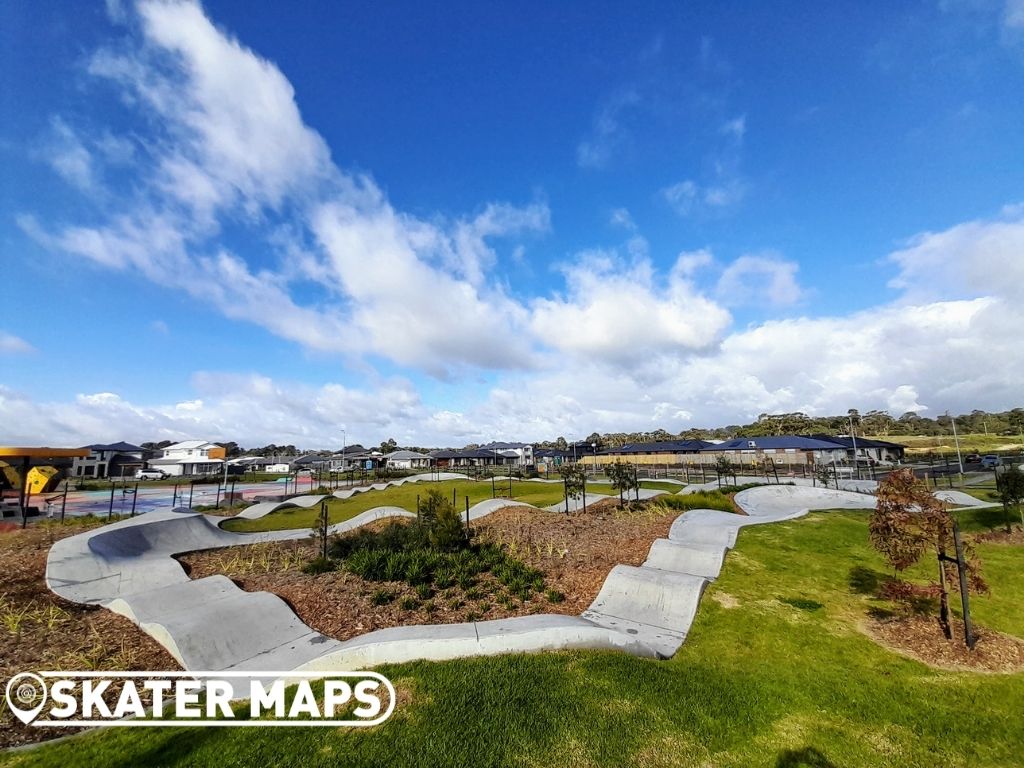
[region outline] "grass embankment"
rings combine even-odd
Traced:
[[[412,512],[416,510],[417,496],[424,497],[428,488],[437,488],[450,500],[454,489],[457,510],[464,510],[466,496],[471,505],[492,498],[492,483],[488,481],[455,481],[410,483],[381,490],[371,490],[358,493],[345,500],[333,498],[328,501],[331,524],[338,523],[378,506],[397,506]],[[319,506],[307,509],[293,508],[283,509],[256,520],[231,520],[224,525],[225,529],[235,531],[261,531],[311,527],[319,511]],[[563,499],[563,490],[560,484],[526,482],[512,480],[513,499],[541,507],[552,505]],[[498,493],[507,492],[508,486],[507,482],[497,485]]]
[[[1024,446],[1019,435],[1000,436],[980,433],[959,434],[959,446],[962,454],[977,453],[982,454],[1021,450]],[[882,436],[868,436],[873,439],[886,440],[907,446],[908,456],[932,453],[956,453],[956,441],[952,434],[935,436],[913,436],[903,435],[886,437]]]
[[[906,766],[911,765],[1010,766],[1024,763],[1024,675],[939,671],[883,648],[857,629],[871,609],[885,606],[864,590],[864,575],[889,573],[868,542],[865,512],[830,512],[793,521],[744,530],[718,581],[709,587],[686,643],[672,660],[660,662],[607,652],[569,652],[394,665],[380,668],[398,686],[401,704],[389,723],[370,729],[111,729],[28,753],[6,756],[7,763],[26,766],[107,765],[268,765],[565,766]],[[993,594],[974,599],[976,621],[993,629],[1024,637],[1024,576],[1016,565],[1021,547],[978,545]],[[984,529],[989,523],[981,511],[958,513],[966,530]]]

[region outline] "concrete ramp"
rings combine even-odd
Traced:
[[[657,651],[660,657],[671,657],[682,643],[693,620],[701,596],[708,580],[702,577],[653,568],[618,565],[613,568],[596,599],[582,617],[602,626],[631,635]]]
[[[643,563],[644,567],[654,568],[699,576],[711,580],[716,579],[720,573],[727,549],[724,545],[690,542],[685,544],[674,542],[668,539],[658,539],[653,544],[649,552],[648,559]]]

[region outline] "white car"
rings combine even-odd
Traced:
[[[135,479],[142,480],[158,480],[166,478],[168,475],[164,472],[162,470],[149,468],[151,469],[138,469],[135,474]]]

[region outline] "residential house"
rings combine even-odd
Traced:
[[[426,469],[430,467],[433,460],[431,456],[408,450],[398,450],[384,455],[382,458],[386,463],[387,468],[392,469],[410,470],[415,469]]]
[[[479,448],[473,449],[452,450],[448,449],[432,451],[430,456],[438,468],[452,468],[486,466],[504,465],[516,462],[513,457],[505,456],[496,451]]]
[[[89,451],[89,456],[73,458],[71,474],[76,477],[112,478],[129,477],[143,466],[144,448],[125,442],[118,442],[110,444],[95,444],[84,447]]]
[[[520,467],[531,467],[535,465],[534,449],[532,445],[519,442],[491,442],[491,443],[481,446],[481,450],[488,450],[497,452],[507,459],[512,459],[505,463]]]
[[[188,440],[163,448],[161,458],[152,459],[147,462],[149,466],[173,476],[208,475],[222,471],[225,459],[226,451],[222,446],[201,440]]]
[[[845,446],[836,443],[831,438],[825,439],[803,436],[786,435],[782,436],[763,436],[747,438],[737,438],[708,446],[699,451],[705,463],[714,462],[718,456],[726,456],[735,462],[744,463],[769,458],[776,464],[814,464],[846,461],[847,453]]]

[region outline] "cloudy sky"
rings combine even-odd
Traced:
[[[457,445],[486,439],[578,438],[596,431],[668,429],[745,422],[764,412],[801,410],[815,415],[884,407],[894,414],[1007,408],[1024,403],[1024,1],[957,0],[863,4],[578,3],[410,3],[86,2],[0,2],[0,275],[0,443],[74,445],[101,441],[200,438],[335,448],[341,441]]]

